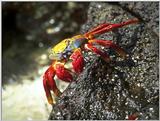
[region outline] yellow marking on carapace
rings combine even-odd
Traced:
[[[52,52],[55,53],[60,53],[64,51],[68,45],[69,44],[76,40],[80,38],[84,38],[84,36],[82,35],[77,35],[71,38],[66,39],[62,41],[52,48]]]
[[[68,45],[68,39],[66,39],[62,41],[52,48],[52,51],[55,53],[60,53],[64,51]]]

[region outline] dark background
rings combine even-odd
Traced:
[[[87,19],[87,7],[90,3],[72,2],[2,2],[2,112],[2,119],[8,120],[10,119],[14,120],[18,119],[22,120],[33,119],[47,119],[50,111],[47,107],[48,105],[44,92],[43,86],[42,79],[43,74],[51,62],[51,61],[48,57],[50,48],[60,41],[68,37],[78,34],[81,26]],[[28,112],[29,108],[31,110]],[[19,114],[19,116],[16,115]]]
[[[2,52],[3,60],[2,58],[3,76],[3,84],[8,82],[8,78],[14,78],[11,80],[17,81],[17,76],[22,74],[26,74],[27,71],[34,72],[38,65],[35,61],[38,54],[42,52],[45,52],[47,48],[52,46],[60,41],[65,38],[70,37],[78,33],[81,25],[85,22],[87,18],[86,13],[86,9],[89,3],[77,3],[69,2],[67,3],[63,2],[57,3],[59,2],[54,2],[50,3],[42,2],[38,3],[34,2],[3,2],[2,5]],[[34,53],[34,57],[30,55]],[[38,51],[37,56],[35,51]]]

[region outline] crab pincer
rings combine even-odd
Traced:
[[[55,74],[55,71],[53,67],[51,66],[50,66],[45,73],[43,77],[43,84],[45,91],[47,99],[49,104],[53,105],[55,102],[52,97],[51,91],[53,91],[55,95],[59,97],[61,94],[60,90],[57,88],[54,78]]]

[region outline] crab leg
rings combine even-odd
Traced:
[[[85,34],[85,36],[89,37],[90,36],[94,36],[105,33],[105,32],[112,31],[114,29],[118,28],[131,24],[137,23],[139,21],[136,17],[136,19],[132,19],[125,22],[120,23],[116,24],[102,24],[102,28],[101,25],[97,27],[97,30],[96,28]]]
[[[112,25],[109,23],[104,23],[106,24],[101,24],[96,27],[92,29],[84,35],[87,36],[94,32],[99,30],[103,28],[109,26],[107,25]]]
[[[102,57],[106,62],[110,62],[110,57],[105,53],[100,50],[92,45],[93,44],[85,44],[85,49],[89,50],[99,55],[101,56],[99,57]]]
[[[72,58],[72,65],[75,72],[78,73],[78,74],[82,72],[84,65],[84,60],[83,56],[81,52],[81,49],[79,48],[75,50],[74,51],[73,53],[70,57],[71,60]]]
[[[53,101],[53,100],[51,93],[51,89],[53,91],[56,96],[60,96],[61,94],[60,90],[57,88],[54,78],[55,74],[55,71],[53,67],[51,66],[50,66],[45,73],[43,77],[43,84],[45,91],[47,99],[50,104],[54,104]]]
[[[120,47],[111,41],[109,40],[100,40],[95,39],[87,41],[92,44],[95,44],[93,43],[101,45],[105,47],[110,47],[114,49],[122,58],[125,58],[126,56],[126,52]]]

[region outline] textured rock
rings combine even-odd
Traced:
[[[129,115],[137,114],[138,119],[149,120],[147,119],[157,120],[159,116],[159,98],[158,77],[159,79],[158,70],[158,36],[155,36],[154,30],[148,29],[148,25],[143,22],[135,25],[131,25],[115,30],[112,32],[106,33],[98,37],[99,38],[108,40],[112,40],[119,45],[124,48],[129,55],[128,59],[123,60],[118,57],[113,50],[107,49],[106,48],[106,52],[112,57],[113,62],[109,63],[104,62],[103,60],[96,55],[91,53],[84,53],[86,64],[84,71],[79,75],[75,82],[71,83],[60,98],[59,98],[50,115],[49,119],[103,119],[107,120],[114,119],[120,120],[127,119]],[[103,3],[94,3],[94,2],[90,4],[88,11],[88,21],[82,27],[82,33],[87,32],[91,28],[101,23],[108,22],[117,23],[136,17],[131,13],[123,9],[119,4]],[[146,16],[147,12],[147,7],[145,11],[142,15]],[[158,28],[156,23],[154,28]],[[149,3],[140,3],[145,5]]]
[[[120,2],[120,5],[125,9],[131,12],[142,20],[143,20],[150,30],[151,28],[153,32],[154,31],[158,36],[159,26],[159,2],[133,2],[128,3],[126,2]]]

